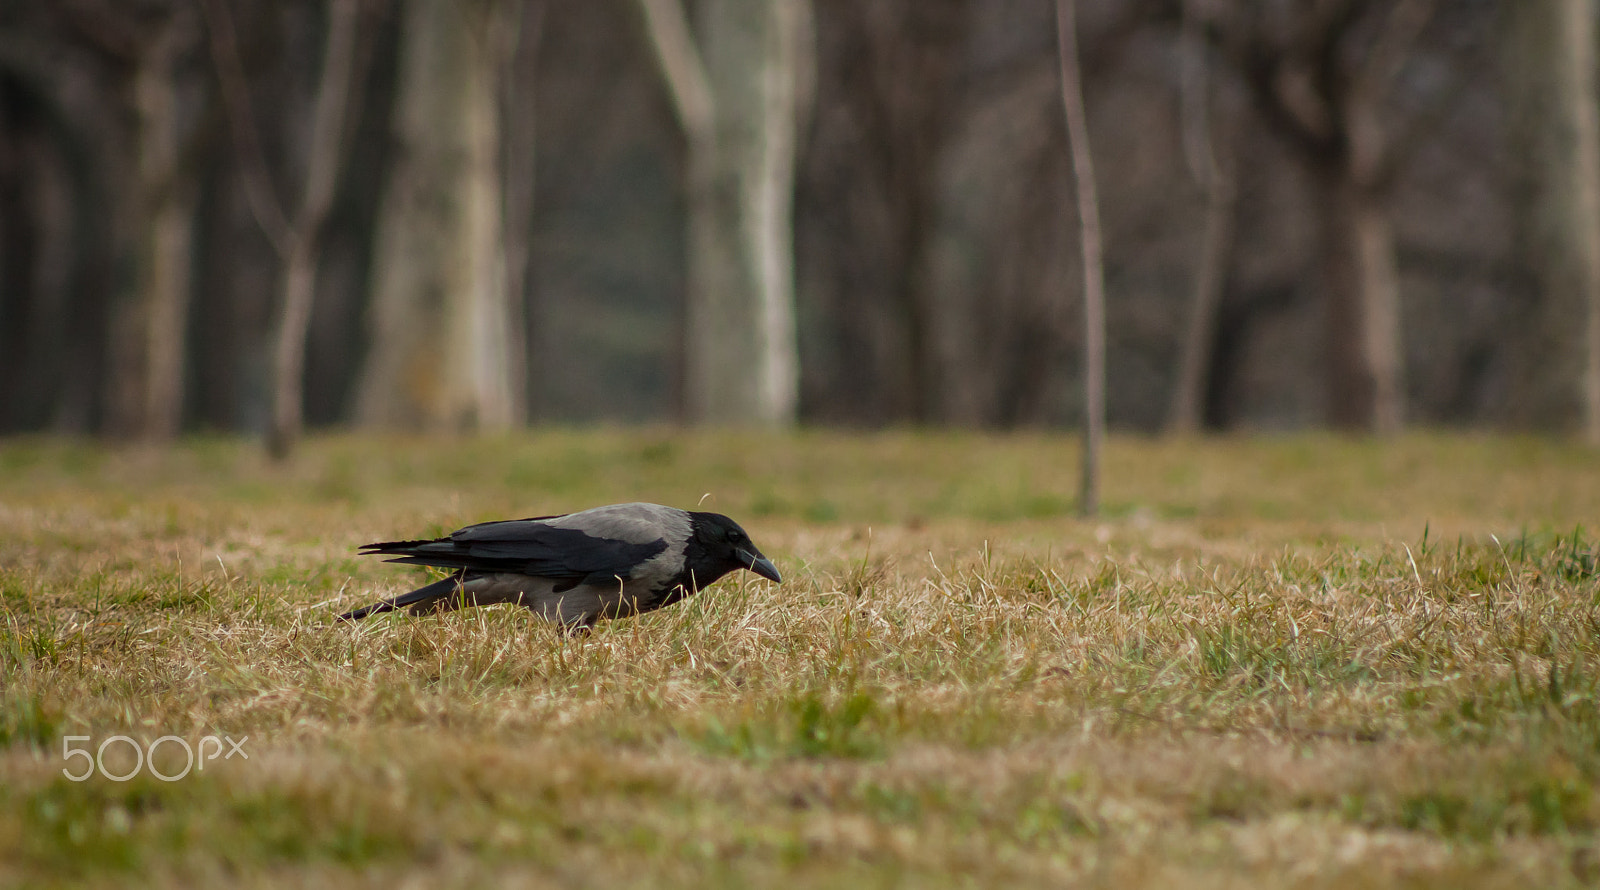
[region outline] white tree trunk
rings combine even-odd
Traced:
[[[681,0],[640,0],[646,23],[688,143],[689,267],[684,326],[684,403],[690,421],[791,425],[797,417],[799,380],[793,283],[792,199],[802,80],[811,51],[808,0],[709,0],[701,7],[701,40],[693,40]]]
[[[454,343],[453,358],[458,366],[452,388],[458,402],[457,415],[484,429],[504,429],[512,426],[519,414],[510,399],[513,392],[510,339],[520,334],[512,320],[506,284],[500,193],[498,76],[503,67],[492,51],[492,30],[500,18],[489,7],[482,21],[474,22],[473,57],[468,61],[466,90],[463,95],[467,167],[461,173],[465,207],[458,243],[457,282],[466,299],[465,312],[452,312],[449,319],[468,322]]]
[[[490,38],[503,17],[502,1],[408,0],[404,13],[396,129],[398,155],[385,198],[377,236],[375,281],[371,312],[372,338],[358,393],[357,416],[362,424],[442,429],[497,428],[513,425],[520,415],[514,400],[513,338],[521,336],[506,290],[501,221],[497,77],[503,66],[492,49],[502,43]]]
[[[762,135],[747,187],[748,226],[756,260],[761,358],[756,419],[771,425],[792,424],[798,416],[799,370],[793,262],[793,199],[798,133],[801,38],[811,30],[803,20],[810,10],[801,0],[779,0],[772,10],[773,22],[768,32],[767,62],[763,67]]]
[[[1597,112],[1594,0],[1520,0],[1507,6],[1507,72],[1511,93],[1513,156],[1519,160],[1517,199],[1519,236],[1537,289],[1536,311],[1527,319],[1517,384],[1520,420],[1546,426],[1580,425],[1587,441],[1600,445],[1600,123]]]

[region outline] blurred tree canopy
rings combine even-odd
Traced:
[[[0,429],[162,438],[197,428],[297,436],[298,424],[462,428],[595,420],[845,424],[1076,425],[1081,411],[1082,290],[1072,169],[1062,117],[1053,0],[284,0],[0,0]],[[1113,0],[1084,5],[1077,28],[1105,240],[1109,422],[1127,429],[1338,427],[1384,433],[1411,424],[1600,430],[1600,141],[1596,128],[1595,0]]]

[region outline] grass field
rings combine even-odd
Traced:
[[[1314,436],[1109,443],[1102,520],[1072,517],[1077,450],[1069,437],[906,433],[761,435],[609,429],[468,442],[345,437],[313,441],[292,467],[271,468],[249,442],[198,439],[158,453],[46,440],[0,442],[0,885],[615,886],[1564,887],[1600,882],[1600,505],[1600,453],[1546,440],[1419,435],[1383,443]],[[448,531],[465,523],[639,499],[692,507],[701,498],[739,520],[786,575],[780,587],[741,572],[686,603],[573,640],[505,607],[337,626],[336,612],[416,585],[422,571],[354,558],[360,543]],[[244,752],[165,783],[137,765],[132,748],[171,735],[191,744],[226,735]],[[128,781],[67,779],[64,743],[93,751],[117,735],[100,765]],[[176,740],[157,746],[152,765],[173,776],[188,762]]]

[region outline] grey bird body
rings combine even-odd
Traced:
[[[737,523],[721,514],[685,511],[655,504],[633,503],[606,506],[564,515],[482,523],[462,528],[440,539],[365,544],[362,553],[391,556],[390,562],[432,566],[452,570],[451,576],[403,595],[339,616],[346,621],[405,607],[413,614],[500,603],[516,603],[569,629],[589,628],[597,619],[626,617],[666,606],[692,594],[733,571],[745,568],[776,582],[781,580],[775,566],[761,554]]]

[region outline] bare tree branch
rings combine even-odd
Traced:
[[[275,329],[274,358],[273,420],[268,442],[270,454],[278,460],[288,456],[302,430],[305,343],[313,304],[322,226],[332,205],[341,157],[346,115],[354,77],[353,63],[360,0],[330,0],[328,28],[313,109],[306,178],[292,228],[284,233],[288,244]]]
[[[352,92],[354,47],[360,0],[330,0],[328,33],[326,37],[318,89],[315,96],[307,159],[307,172],[302,198],[295,220],[295,233],[300,239],[317,237],[310,226],[323,220],[331,206],[337,181],[348,101]]]
[[[1368,97],[1378,102],[1388,93],[1403,67],[1417,39],[1432,17],[1436,7],[1436,0],[1398,0],[1392,8],[1374,45],[1354,75],[1352,91],[1355,95]]]
[[[1375,187],[1387,190],[1398,175],[1404,162],[1414,154],[1420,144],[1438,130],[1445,120],[1458,111],[1463,97],[1468,94],[1471,84],[1467,78],[1458,78],[1444,90],[1424,103],[1424,107],[1399,123],[1387,141],[1387,150],[1371,177]]]
[[[291,250],[291,226],[282,204],[276,196],[253,117],[248,85],[239,53],[236,33],[225,0],[200,0],[199,5],[206,19],[212,53],[240,162],[241,178],[247,201],[258,224],[280,258],[286,258]]]
[[[684,7],[680,0],[638,0],[645,19],[647,32],[661,68],[684,132],[692,139],[705,137],[711,130],[715,108],[708,77],[691,32]]]
[[[1323,155],[1331,150],[1331,111],[1315,94],[1310,72],[1305,69],[1298,57],[1291,59],[1287,49],[1265,32],[1264,26],[1247,15],[1231,17],[1206,8],[1205,33],[1239,73],[1257,109],[1276,130],[1308,155]]]
[[[147,28],[142,27],[121,2],[91,2],[87,0],[63,0],[57,8],[74,31],[84,38],[86,43],[105,56],[127,65],[135,64],[143,45],[151,38]]]

